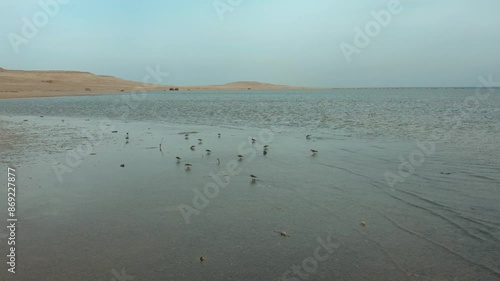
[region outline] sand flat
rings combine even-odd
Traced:
[[[330,236],[341,246],[319,265],[315,279],[331,281],[331,275],[353,280],[450,280],[450,276],[465,280],[496,280],[495,251],[486,250],[495,246],[495,213],[488,215],[481,210],[463,209],[464,204],[489,210],[496,204],[493,198],[487,199],[488,189],[495,186],[486,179],[479,180],[484,190],[469,190],[461,175],[444,176],[439,173],[441,164],[432,162],[407,184],[392,190],[385,185],[383,173],[397,166],[397,155],[414,147],[412,143],[355,139],[344,136],[317,135],[313,140],[306,140],[303,134],[284,129],[275,131],[267,156],[262,155],[262,141],[252,145],[248,138],[257,136],[262,129],[247,127],[238,128],[164,123],[112,121],[106,134],[98,136],[99,119],[65,118],[64,124],[59,117],[3,117],[18,133],[39,131],[36,138],[18,148],[20,155],[16,163],[21,193],[19,199],[22,230],[18,234],[23,267],[15,277],[22,280],[34,275],[43,280],[108,280],[114,277],[111,271],[125,269],[128,274],[142,280],[157,280],[168,277],[174,280],[234,279],[241,280],[280,278],[284,272],[313,254],[319,238]],[[195,208],[196,189],[202,194],[207,184],[216,182],[209,174],[227,174],[226,163],[234,160],[242,170],[239,174],[222,178],[229,183],[187,222],[178,207],[185,205]],[[87,131],[96,136],[92,150],[95,155],[81,155],[81,162],[64,175],[61,183],[54,172],[54,165],[67,164],[68,158],[89,140],[80,137]],[[53,139],[61,139],[66,127],[78,129],[70,133],[72,141],[60,147]],[[39,151],[27,149],[39,143],[48,144]],[[252,184],[249,174],[257,174],[258,180]],[[282,237],[275,231],[286,231],[291,237]],[[316,156],[310,153],[311,146],[320,151]],[[194,165],[189,171],[184,168],[185,162]],[[197,258],[201,256],[208,258],[202,265]],[[6,202],[1,200],[0,209],[6,209]],[[432,188],[430,182],[439,182],[439,186]],[[191,132],[188,141],[184,136],[185,132]],[[183,157],[178,164],[174,156]],[[237,154],[245,154],[239,162]],[[196,144],[194,152],[188,148]],[[127,144],[126,131],[130,136]]]
[[[17,98],[51,97],[70,96],[89,96],[109,93],[128,92],[149,91],[169,91],[176,88],[182,91],[193,90],[215,90],[219,91],[238,90],[297,90],[314,89],[316,88],[296,87],[248,81],[228,83],[223,85],[201,86],[186,86],[162,85],[136,82],[105,75],[96,75],[88,72],[68,71],[33,71],[7,70],[0,68],[0,99]]]

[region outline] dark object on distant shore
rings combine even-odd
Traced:
[[[85,88],[85,91],[92,91],[91,88]]]
[[[174,91],[174,88],[170,88],[169,91]]]
[[[173,89],[176,91],[179,91],[179,89],[177,88]]]
[[[121,91],[120,89],[120,92],[124,92],[123,88]]]

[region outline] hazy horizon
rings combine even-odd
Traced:
[[[497,48],[500,44],[500,19],[495,15],[500,7],[500,2],[491,0],[475,3],[468,1],[401,1],[397,6],[389,0],[366,3],[325,0],[310,2],[294,0],[256,1],[167,1],[148,5],[141,2],[111,0],[106,2],[69,0],[46,0],[39,3],[49,3],[46,9],[35,0],[20,2],[0,2],[0,8],[3,12],[0,29],[4,39],[0,44],[0,49],[3,54],[0,67],[7,69],[32,70],[63,70],[86,71],[101,75],[109,75],[140,82],[146,74],[146,67],[158,67],[171,75],[161,84],[172,85],[215,85],[238,81],[250,81],[297,86],[347,88],[382,87],[476,87],[478,76],[497,75],[500,58]],[[357,46],[354,41],[358,28],[363,30],[377,19],[373,12],[378,14],[390,11],[389,5],[399,12],[390,14],[384,25],[382,21],[365,46]],[[359,50],[348,58],[342,48],[347,44]],[[25,37],[26,21],[35,26],[36,31]],[[33,24],[38,20],[43,22],[37,26]]]

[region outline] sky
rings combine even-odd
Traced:
[[[500,1],[496,0],[400,0],[146,0],[0,0],[0,67],[8,69],[37,70],[68,70],[83,71],[140,81],[148,74],[146,67],[157,68],[170,74],[161,84],[176,85],[214,85],[237,81],[253,81],[300,86],[333,87],[441,87],[465,86],[476,87],[479,76],[500,75]]]

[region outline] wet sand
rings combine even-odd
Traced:
[[[302,264],[329,235],[338,246],[322,261],[318,261],[313,273],[302,272],[315,280],[498,280],[500,276],[499,256],[500,232],[498,202],[498,167],[484,163],[455,161],[453,151],[440,151],[405,182],[392,189],[385,183],[384,172],[398,170],[398,156],[414,149],[415,143],[394,140],[356,139],[338,132],[333,135],[318,134],[307,140],[302,132],[275,128],[271,137],[258,128],[203,126],[113,121],[100,133],[99,120],[70,118],[17,116],[1,118],[2,133],[13,129],[23,141],[1,152],[2,159],[16,155],[11,162],[17,166],[18,188],[18,262],[16,276],[8,274],[5,262],[0,268],[0,280],[64,280],[110,280],[123,271],[137,280],[278,280],[293,266]],[[196,209],[193,200],[206,186],[218,182],[209,174],[228,174],[227,164],[231,161],[242,171],[236,175],[218,177],[230,182],[216,194],[212,193],[187,223],[179,207],[187,205]],[[54,169],[62,164],[71,168],[59,181]],[[1,200],[0,213],[5,218],[6,200]],[[88,142],[93,144],[92,155],[83,147]],[[6,242],[1,241],[0,252],[6,253]],[[263,144],[269,144],[268,155],[263,155]],[[258,176],[256,183],[251,181],[250,174]],[[0,182],[6,182],[5,173],[1,173]],[[278,231],[285,231],[290,237],[281,236]],[[250,140],[251,136],[258,140],[254,145]],[[186,162],[194,166],[186,171]],[[243,154],[243,160],[238,161],[238,154]],[[310,149],[319,150],[315,156]],[[183,135],[190,132],[188,141]],[[183,157],[178,164],[176,156]],[[126,131],[130,137],[126,144]]]

